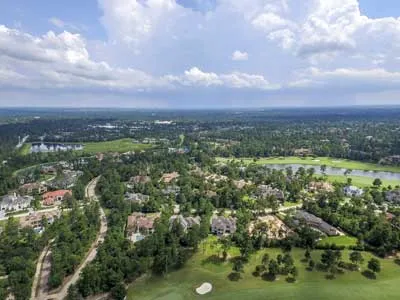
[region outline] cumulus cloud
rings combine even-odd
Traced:
[[[190,70],[186,70],[182,76],[177,76],[169,75],[165,77],[168,81],[186,86],[206,86],[204,87],[221,86],[226,88],[241,89],[247,88],[249,89],[270,90],[274,89],[278,89],[281,87],[278,85],[270,84],[262,75],[258,75],[236,72],[229,73],[225,74],[218,74],[211,72],[205,72],[196,67],[192,67]]]
[[[249,57],[247,52],[242,52],[238,50],[237,50],[233,52],[231,58],[234,61],[247,61]]]

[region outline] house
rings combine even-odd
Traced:
[[[313,181],[315,182],[310,182],[308,186],[308,190],[311,192],[334,192],[334,188],[333,185],[327,182],[319,181],[321,182],[317,182]]]
[[[19,189],[19,190],[21,193],[22,194],[32,194],[36,193],[41,194],[47,192],[47,187],[44,185],[40,183],[29,183],[22,185]]]
[[[165,195],[169,195],[172,194],[178,195],[180,192],[180,187],[175,185],[170,185],[160,191]]]
[[[124,198],[127,202],[128,201],[140,203],[148,201],[150,198],[150,196],[139,193],[125,193]]]
[[[285,238],[292,234],[293,232],[284,222],[274,215],[268,215],[266,216],[262,216],[258,217],[256,221],[250,223],[249,228],[248,230],[249,234],[253,234],[255,230],[264,224],[266,225],[265,228],[267,229],[265,233],[269,240],[280,240]]]
[[[234,180],[233,183],[237,189],[243,189],[245,186],[250,185],[253,183],[251,182],[246,181],[242,179],[240,180]]]
[[[303,157],[311,155],[313,153],[312,149],[306,148],[299,148],[294,150],[294,154],[297,156],[301,156]]]
[[[146,236],[154,232],[154,224],[156,220],[160,217],[161,213],[153,214],[146,214],[134,212],[132,215],[128,216],[126,230],[128,238],[133,242],[137,242],[137,241],[142,239]]]
[[[173,173],[167,173],[163,174],[161,179],[159,180],[165,183],[171,183],[171,182],[179,177],[179,173],[175,172],[171,172]]]
[[[355,186],[345,186],[343,190],[345,195],[349,197],[360,196],[362,196],[364,192],[363,189],[359,188]]]
[[[259,185],[258,188],[258,192],[259,196],[265,198],[267,197],[274,196],[280,201],[284,201],[285,195],[284,197],[284,192],[279,189],[271,187],[270,185]]]
[[[60,178],[56,178],[46,184],[53,189],[68,189],[74,186],[78,179],[83,173],[82,171],[64,170],[62,175]]]
[[[140,175],[132,177],[131,177],[129,181],[130,184],[135,184],[133,185],[140,184],[145,184],[151,182],[151,178],[149,176],[145,176]]]
[[[0,210],[3,211],[18,211],[26,209],[30,207],[31,203],[34,199],[32,196],[20,196],[15,193],[12,195],[7,195],[2,197],[0,204]]]
[[[43,230],[44,225],[48,224],[49,225],[53,223],[60,215],[60,211],[52,211],[50,212],[34,212],[29,214],[28,216],[22,217],[19,220],[22,228],[26,227],[30,227],[34,229],[35,231],[40,232]],[[45,223],[47,224],[43,224],[43,221],[47,222]]]
[[[342,234],[339,230],[332,226],[327,223],[320,218],[303,210],[298,210],[295,215],[294,218],[298,220],[304,221],[307,225],[316,229],[324,233],[329,236],[335,236],[342,235]]]
[[[184,231],[186,231],[191,228],[195,225],[200,225],[201,218],[199,216],[195,217],[184,217],[181,215],[175,215],[171,217],[169,221],[171,228],[174,223],[175,222],[179,223],[182,227]]]
[[[385,199],[389,202],[391,202],[395,204],[400,204],[400,189],[396,189],[396,190],[387,191],[385,195]]]
[[[70,190],[58,190],[56,191],[44,193],[42,197],[43,203],[43,205],[48,206],[54,205],[56,201],[57,202],[60,202],[64,200],[65,196],[70,195],[68,196],[72,196],[72,191]]]
[[[39,171],[43,174],[54,175],[57,173],[57,169],[53,166],[41,166],[41,170]]]
[[[228,177],[223,175],[213,174],[211,174],[205,177],[205,178],[207,182],[217,183],[221,181],[227,181],[228,179]]]
[[[211,223],[211,229],[212,233],[217,235],[219,236],[227,234],[232,234],[236,232],[236,219],[235,219],[231,217],[224,217],[218,216],[220,217],[213,217]]]

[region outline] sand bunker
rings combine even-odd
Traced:
[[[203,283],[201,286],[196,289],[196,293],[200,295],[204,295],[210,292],[211,292],[212,288],[212,285],[209,283]]]

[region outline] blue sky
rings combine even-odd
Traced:
[[[0,5],[0,106],[111,106],[172,108],[215,107],[318,106],[377,104],[400,104],[400,2],[391,0],[178,0],[75,0],[65,1],[35,0],[1,0]]]

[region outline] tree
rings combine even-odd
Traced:
[[[238,273],[244,272],[243,271],[244,265],[242,260],[240,259],[236,259],[234,262],[232,270]]]
[[[225,237],[220,239],[220,242],[222,246],[223,253],[222,253],[224,262],[227,258],[228,254],[228,252],[232,244],[231,239],[229,237]]]
[[[356,251],[354,251],[349,254],[349,258],[351,262],[357,265],[362,263],[364,260],[360,252]]]
[[[119,283],[111,289],[111,294],[113,298],[113,299],[117,300],[121,300],[125,299],[126,295],[126,290],[124,284],[120,282],[121,283]]]
[[[289,273],[292,277],[294,280],[295,281],[298,275],[298,269],[294,266],[290,269]]]
[[[267,253],[265,253],[262,258],[262,264],[265,266],[267,266],[269,262],[269,254]]]
[[[268,267],[268,272],[271,277],[275,278],[276,276],[279,272],[279,266],[276,260],[272,259],[273,260],[270,260]]]
[[[311,270],[312,271],[313,270],[315,266],[315,262],[312,260],[310,260],[308,266],[310,271]]]
[[[320,166],[321,173],[325,176],[326,174],[327,165],[324,164]]]
[[[306,261],[309,261],[311,258],[311,253],[309,249],[307,248],[304,255]]]
[[[379,188],[382,184],[382,180],[378,178],[376,178],[373,182],[373,186],[378,187]]]
[[[372,258],[368,263],[368,269],[375,273],[379,273],[381,270],[381,266],[379,260],[375,258]]]

